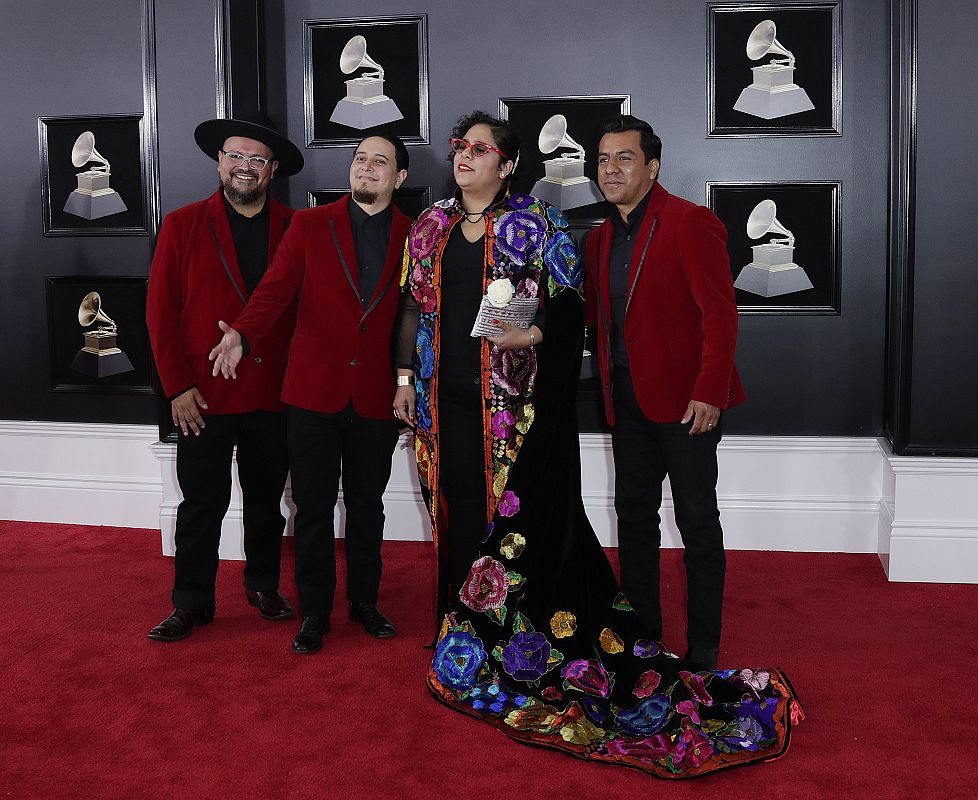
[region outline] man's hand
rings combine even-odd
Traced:
[[[696,435],[708,432],[715,428],[720,414],[720,408],[697,400],[690,400],[686,412],[681,421],[683,425],[693,419],[693,424],[689,431],[689,435]]]
[[[191,388],[174,398],[171,402],[171,417],[174,425],[179,426],[184,436],[189,435],[189,430],[193,431],[195,436],[200,436],[200,430],[206,427],[200,410],[208,408],[207,404],[196,388]]]
[[[219,343],[210,352],[208,358],[215,363],[212,370],[212,374],[215,378],[219,373],[223,375],[225,379],[231,378],[236,379],[235,369],[243,355],[243,349],[241,337],[237,330],[228,325],[223,321],[219,321],[218,325],[224,335]]]
[[[396,392],[393,403],[394,415],[398,421],[412,428],[416,426],[415,408],[416,400],[416,390],[414,386],[398,386]]]
[[[500,333],[485,338],[494,343],[499,350],[525,349],[540,344],[542,340],[542,333],[538,327],[534,325],[527,328],[520,328],[499,320],[493,320],[494,324],[499,328]]]

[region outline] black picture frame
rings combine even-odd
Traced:
[[[142,114],[115,114],[96,116],[38,117],[42,225],[43,236],[149,236],[152,222],[156,217],[155,206],[156,191],[151,182],[152,169],[146,156]],[[77,175],[88,170],[96,161],[88,166],[74,167],[71,158],[74,145],[79,136],[87,130],[94,135],[95,148],[111,165],[109,184],[126,206],[125,210],[95,219],[88,219],[64,210],[66,201],[78,187]]]
[[[144,276],[45,276],[45,284],[51,389],[56,392],[154,395],[154,366],[145,319],[148,278]],[[101,308],[118,326],[117,345],[128,356],[133,368],[130,372],[98,378],[87,376],[73,369],[72,364],[78,352],[84,345],[84,332],[95,330],[97,322],[83,329],[78,319],[79,307],[86,295],[92,291],[100,293]]]
[[[356,145],[363,137],[373,132],[384,131],[399,136],[406,145],[428,144],[429,139],[427,24],[427,14],[416,15],[304,20],[303,52],[304,56],[304,110],[306,146],[312,148],[344,147]],[[366,39],[367,55],[384,68],[384,94],[394,101],[403,119],[365,128],[357,128],[331,121],[336,104],[346,96],[346,80],[351,79],[339,69],[340,55],[348,41],[358,34]]]
[[[566,116],[568,133],[585,149],[585,175],[597,184],[597,152],[601,124],[617,115],[630,113],[630,94],[615,95],[514,97],[499,97],[498,113],[501,119],[508,120],[521,138],[520,162],[513,179],[513,191],[531,194],[534,184],[544,176],[544,160],[554,156],[540,152],[538,145],[539,134],[545,122],[556,113]],[[573,227],[588,227],[598,223],[608,216],[610,207],[606,202],[602,201],[585,206],[564,210]]]
[[[728,233],[728,249],[738,308],[741,314],[840,315],[841,311],[840,253],[841,181],[803,181],[781,182],[752,181],[748,182],[707,182],[707,204],[722,221]],[[774,200],[776,207],[776,220],[796,237],[792,262],[800,266],[813,288],[793,291],[768,297],[738,288],[736,284],[745,266],[752,262],[752,247],[779,235],[775,230],[754,240],[747,235],[747,222],[753,210],[762,200]]]
[[[805,0],[783,0],[778,3],[748,3],[714,2],[707,5],[707,138],[725,137],[746,138],[772,136],[798,136],[805,137],[838,136],[842,135],[842,43],[840,2],[809,2]],[[775,51],[752,61],[746,51],[749,38],[756,25],[768,19],[775,24],[778,42],[796,58],[794,82],[815,108],[766,119],[754,113],[735,109],[735,105],[751,106],[746,97],[747,87],[753,83],[752,67],[758,67],[785,55]],[[789,109],[794,103],[783,94],[768,107],[775,111],[778,103]]]
[[[399,210],[414,220],[432,203],[432,192],[430,187],[409,187],[403,186],[395,190],[392,200]],[[335,202],[348,193],[350,189],[336,188],[307,189],[307,206],[311,208]]]

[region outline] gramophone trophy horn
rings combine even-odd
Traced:
[[[584,161],[585,149],[567,133],[568,124],[565,115],[557,114],[549,118],[541,130],[538,139],[538,145],[541,152],[548,155],[559,148],[570,148],[575,151],[562,157],[571,158]]]
[[[84,346],[77,353],[72,363],[72,369],[91,378],[100,378],[132,371],[134,368],[129,358],[117,345],[117,324],[102,310],[100,293],[92,291],[86,294],[79,305],[78,320],[80,325],[87,328],[95,323],[102,323],[97,329],[83,332]]]
[[[76,175],[77,187],[70,195],[64,207],[65,212],[91,220],[126,211],[127,207],[118,194],[109,186],[111,170],[109,162],[95,147],[95,135],[90,131],[85,131],[78,136],[71,150],[71,162],[76,168],[83,167],[90,162],[99,162],[96,166]]]
[[[775,238],[763,243],[752,246],[752,261],[741,270],[734,282],[734,288],[764,297],[772,297],[813,288],[812,283],[803,269],[793,261],[795,236],[777,220],[777,205],[772,199],[764,199],[756,205],[749,216],[746,227],[747,236],[756,240],[770,233],[783,234],[788,238]]]
[[[374,72],[370,74],[365,73],[362,77],[367,78],[384,79],[384,70],[379,64],[369,57],[366,50],[366,38],[361,35],[356,35],[349,40],[342,52],[340,58],[340,69],[345,74],[351,74],[361,67],[373,68]]]
[[[764,20],[753,29],[747,41],[746,50],[748,56],[753,62],[769,54],[779,54],[787,57],[787,63],[782,59],[776,59],[770,63],[784,63],[790,67],[794,67],[795,59],[793,54],[781,45],[776,38],[776,24],[771,20]]]

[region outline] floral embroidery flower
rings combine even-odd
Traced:
[[[518,408],[516,424],[517,431],[522,434],[526,434],[534,421],[535,417],[535,409],[532,403],[525,403]]]
[[[442,684],[458,690],[464,690],[474,686],[486,656],[481,640],[464,631],[456,631],[448,634],[438,644],[433,661],[433,667]]]
[[[569,223],[567,218],[561,209],[555,206],[547,206],[547,216],[552,224],[559,228],[567,228]]]
[[[521,534],[513,532],[506,535],[502,540],[500,546],[500,553],[506,558],[510,560],[517,558],[522,554],[526,544],[526,540]]]
[[[655,641],[646,639],[640,639],[635,642],[633,649],[633,653],[636,657],[643,658],[652,658],[660,653],[661,649]]]
[[[541,696],[548,700],[559,701],[563,699],[563,694],[556,686],[548,686],[541,692]]]
[[[421,312],[427,313],[434,311],[436,300],[435,291],[432,286],[423,283],[415,286],[412,290],[412,296],[419,305]]]
[[[424,379],[431,378],[434,370],[433,330],[425,325],[419,323],[416,341],[416,348],[415,362],[417,377]]]
[[[500,608],[504,605],[508,592],[508,579],[504,565],[487,555],[476,560],[471,567],[467,578],[459,593],[461,602],[473,611],[482,612]]]
[[[502,410],[493,414],[491,418],[491,428],[493,435],[501,439],[508,439],[514,431],[516,419],[515,415],[509,410]]]
[[[760,749],[760,743],[764,737],[763,730],[757,721],[749,717],[740,717],[732,725],[733,730],[719,737],[724,742],[734,748],[741,750],[756,751]]]
[[[667,757],[672,751],[672,740],[666,735],[661,733],[654,736],[639,739],[625,736],[619,736],[607,742],[604,747],[605,751],[610,755],[639,758],[645,761],[658,761]]]
[[[627,732],[639,735],[650,736],[658,732],[666,722],[670,709],[670,700],[665,694],[655,694],[643,700],[631,710],[623,710],[617,714],[616,719],[619,725]]]
[[[685,700],[677,704],[676,709],[681,714],[689,717],[692,722],[696,724],[701,724],[701,719],[696,705],[693,701]]]
[[[504,491],[508,479],[509,469],[508,465],[497,462],[496,463],[496,472],[493,479],[493,493],[496,498],[501,497]],[[495,447],[493,452],[496,452]]]
[[[580,264],[580,259],[574,239],[567,232],[559,231],[549,240],[544,253],[544,261],[547,266],[554,281],[559,285],[577,288],[583,282],[583,271]]]
[[[533,681],[542,676],[547,670],[552,650],[551,646],[544,635],[535,631],[521,631],[514,634],[508,643],[503,649],[502,660],[504,670],[515,679],[522,681]]]
[[[432,423],[429,400],[429,382],[423,379],[416,380],[416,412],[418,428],[423,431],[430,431]]]
[[[511,517],[518,513],[520,506],[520,502],[519,498],[513,491],[507,490],[501,496],[498,506],[498,510],[501,515],[505,517]]]
[[[587,718],[580,718],[560,728],[559,732],[564,741],[585,746],[585,748],[590,748],[604,738],[606,734],[604,730],[598,727]]]
[[[411,257],[418,260],[422,260],[429,257],[434,251],[449,221],[448,217],[442,209],[436,206],[432,206],[422,213],[411,229],[408,239],[408,252]]]
[[[517,266],[524,266],[539,254],[543,244],[546,226],[544,222],[538,214],[522,210],[513,210],[500,216],[494,223],[495,243],[494,248],[497,252],[497,262],[503,257],[508,258]]]
[[[557,611],[550,620],[550,627],[555,637],[560,638],[570,637],[575,633],[577,625],[576,617],[573,613],[565,611]]]
[[[600,633],[599,639],[602,649],[613,655],[623,652],[624,645],[620,637],[611,629],[606,627]]]
[[[421,437],[415,436],[415,450],[416,460],[421,481],[427,486],[429,479],[431,464],[431,451],[427,442]]]
[[[771,738],[775,735],[776,726],[773,719],[778,707],[778,703],[775,699],[745,700],[735,707],[739,716],[755,720],[761,727],[764,739]]]
[[[524,395],[528,393],[534,383],[537,371],[536,348],[517,349],[502,351],[497,348],[493,347],[490,354],[491,375],[493,384],[503,389],[508,395],[515,396]]]
[[[518,710],[511,711],[504,720],[507,725],[521,731],[533,731],[542,733],[549,732],[551,724],[558,718],[558,710],[544,704],[539,704],[525,707]]]
[[[534,298],[538,296],[539,288],[538,283],[533,279],[529,277],[526,277],[519,282],[517,288],[517,296],[521,298]]]
[[[710,739],[702,732],[691,725],[688,720],[684,719],[682,725],[682,732],[675,744],[674,763],[679,764],[687,768],[694,768],[703,764],[713,755],[714,749]]]
[[[640,675],[632,692],[637,698],[644,698],[650,696],[660,684],[661,680],[661,675],[654,670],[649,670]]]
[[[743,669],[739,674],[739,679],[747,686],[759,691],[764,690],[768,685],[770,681],[770,675],[769,671],[762,670],[755,672],[750,669]]]
[[[582,659],[569,662],[561,671],[561,676],[564,680],[564,689],[572,688],[599,697],[606,698],[610,696],[614,683],[613,678],[599,661]]]
[[[703,675],[696,673],[691,673],[685,670],[679,672],[680,677],[687,688],[693,700],[705,706],[712,706],[713,700],[706,688]]]
[[[507,202],[507,206],[511,209],[517,210],[527,208],[534,204],[534,197],[520,193],[509,196]]]

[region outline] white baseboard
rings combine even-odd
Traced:
[[[892,457],[884,440],[865,438],[727,436],[720,445],[718,499],[728,549],[816,552],[878,553],[890,580],[978,583],[978,460]],[[154,426],[0,421],[0,518],[160,529],[162,553],[172,554],[176,509],[181,498],[175,475],[175,446],[158,443]],[[586,510],[601,543],[615,546],[614,471],[609,437],[599,434],[581,435],[582,493]],[[391,481],[385,494],[386,538],[393,540],[431,540],[410,449],[395,450]],[[221,558],[243,559],[240,491],[235,478],[230,509],[224,521]],[[662,546],[681,547],[667,482],[662,496]],[[336,535],[342,535],[344,512],[341,495],[336,518]],[[287,489],[282,509],[290,523],[294,512]]]

